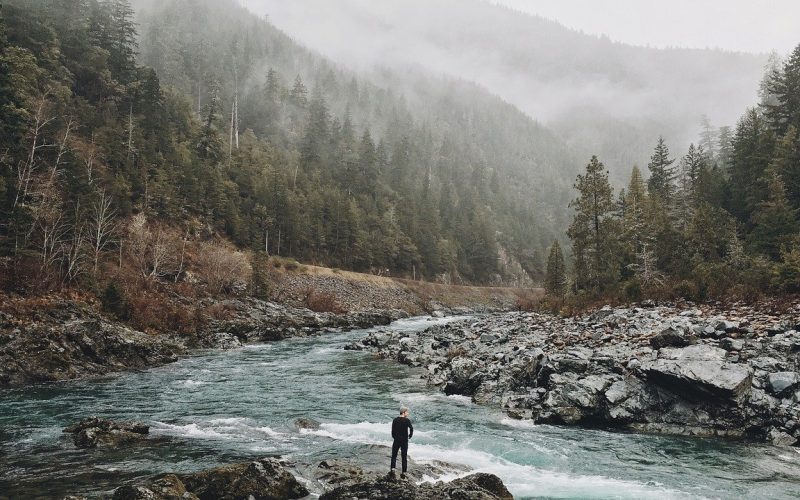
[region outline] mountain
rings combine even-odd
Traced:
[[[557,136],[510,104],[471,82],[426,72],[384,69],[355,73],[306,48],[233,1],[180,0],[131,6],[126,0],[11,0],[3,5],[0,64],[9,68],[0,84],[4,131],[0,146],[2,164],[0,245],[3,261],[16,270],[11,285],[36,284],[43,287],[106,280],[101,271],[116,250],[120,265],[127,255],[141,278],[181,280],[184,268],[182,240],[231,241],[241,248],[337,267],[450,282],[491,283],[527,283],[541,277],[543,250],[563,233],[571,184],[580,162]],[[103,220],[116,230],[100,238],[98,226]]]
[[[742,109],[754,104],[767,56],[711,50],[645,48],[628,45],[565,28],[559,23],[480,0],[344,0],[333,2],[322,0],[263,0],[249,2],[250,7],[268,15],[271,21],[305,44],[342,63],[361,67],[406,65],[478,83],[556,131],[582,159],[596,153],[610,169],[612,177],[619,182],[627,179],[633,164],[646,165],[653,145],[661,134],[674,149],[683,150],[696,139],[704,113],[716,125],[734,125]]]

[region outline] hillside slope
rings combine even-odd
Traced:
[[[252,8],[262,8],[272,22],[310,46],[343,63],[369,67],[373,65],[410,65],[478,83],[555,129],[582,157],[597,153],[617,180],[623,180],[634,163],[644,166],[659,134],[682,151],[698,134],[701,116],[706,113],[715,125],[734,125],[741,109],[753,104],[767,56],[710,50],[660,49],[631,46],[569,29],[552,21],[480,0],[402,0],[375,2],[364,0],[299,0],[295,1],[266,0],[251,3]],[[308,19],[325,19],[325,29]]]

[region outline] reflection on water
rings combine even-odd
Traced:
[[[0,498],[55,497],[70,493],[101,494],[126,481],[168,471],[185,472],[276,453],[304,463],[353,454],[365,444],[389,444],[389,424],[400,404],[409,406],[416,426],[409,454],[416,460],[441,460],[466,464],[476,469],[497,474],[517,497],[524,498],[800,498],[800,454],[797,450],[706,439],[688,439],[535,425],[506,418],[499,410],[476,406],[464,397],[449,397],[426,388],[417,371],[375,359],[369,354],[344,351],[341,347],[364,331],[244,347],[233,351],[200,353],[172,365],[95,382],[77,382],[0,392]],[[78,451],[60,429],[89,415],[149,422],[152,434],[171,438],[167,441],[121,451],[100,450]],[[432,324],[430,319],[417,318],[395,322],[391,328],[414,332]],[[313,418],[323,423],[319,430],[296,430],[292,422],[299,417]]]

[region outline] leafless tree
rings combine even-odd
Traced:
[[[100,196],[92,208],[88,239],[91,248],[93,263],[93,271],[96,275],[100,258],[102,254],[111,244],[118,229],[118,224],[115,218],[116,212],[112,206],[112,201],[110,197],[106,195],[105,191],[101,191]]]

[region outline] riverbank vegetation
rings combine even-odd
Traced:
[[[598,157],[593,157],[574,185],[579,195],[570,205],[575,214],[568,230],[574,263],[571,274],[565,271],[559,245],[552,245],[545,283],[552,302],[558,306],[566,294],[579,303],[602,297],[633,301],[649,298],[722,299],[753,299],[765,294],[783,294],[800,292],[800,136],[800,45],[783,64],[773,65],[764,79],[759,107],[747,110],[733,131],[724,127],[716,131],[708,128],[697,145],[691,145],[682,157],[674,157],[663,139],[659,139],[647,168],[650,176],[646,181],[638,167],[633,167],[628,186],[615,194],[608,180],[608,172]]]

